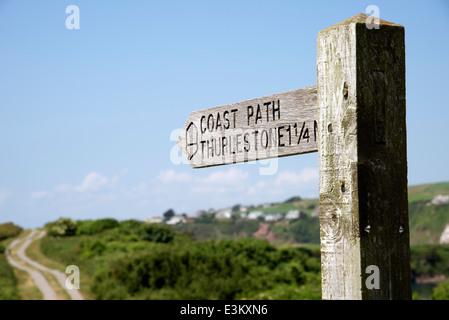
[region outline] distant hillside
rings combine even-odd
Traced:
[[[264,237],[277,244],[295,244],[302,243],[319,244],[319,222],[318,213],[319,199],[302,199],[296,196],[282,202],[260,205],[254,205],[247,207],[236,206],[238,210],[233,210],[233,219],[220,219],[212,213],[191,220],[186,223],[174,226],[176,230],[191,233],[197,240],[214,239],[234,239],[252,237]],[[449,182],[409,186],[409,209],[411,241],[411,245],[426,244],[438,244],[442,233],[449,221],[449,203],[432,204],[431,202],[435,197],[449,195]],[[280,214],[284,216],[290,211],[298,211],[302,214],[296,219],[283,219],[275,221],[266,221],[266,216],[272,214]],[[248,219],[252,211],[264,214],[256,220]]]
[[[302,199],[299,197],[293,197],[283,202],[259,205],[246,207],[237,205],[233,207],[232,216],[227,218],[221,218],[221,213],[230,209],[221,209],[214,212],[205,212],[194,219],[192,218],[188,219],[183,223],[179,223],[171,226],[176,230],[190,234],[196,239],[200,241],[210,239],[218,240],[222,239],[263,238],[267,239],[271,242],[279,245],[288,244],[319,244],[319,222],[318,211],[319,199]]]
[[[440,195],[449,195],[449,182],[440,182],[440,183],[411,186],[408,188],[409,202],[424,201],[428,201],[432,200],[435,196]]]
[[[419,185],[409,187],[409,220],[412,245],[421,244],[437,244],[446,225],[449,224],[449,203],[431,204],[431,202],[435,197],[443,195],[449,195],[449,182],[442,182],[442,183]]]

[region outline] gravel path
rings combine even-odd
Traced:
[[[40,272],[29,267],[21,264],[12,258],[10,254],[10,250],[17,246],[17,245],[20,240],[16,239],[9,245],[6,251],[7,258],[9,263],[13,266],[29,273],[39,290],[42,292],[44,300],[57,300],[55,291],[53,289],[45,278]],[[33,230],[26,238],[23,244],[17,249],[18,256],[25,255],[24,252],[31,242],[33,237],[37,230]]]
[[[72,300],[83,300],[83,297],[79,291],[75,289],[68,289],[66,286],[66,280],[68,275],[58,270],[52,269],[42,265],[28,257],[25,253],[26,248],[30,245],[32,241],[39,239],[45,236],[45,231],[39,231],[34,229],[27,237],[24,243],[17,249],[17,256],[23,261],[37,269],[48,272],[54,275],[61,287],[65,289],[70,296]],[[12,248],[14,248],[19,240],[14,240],[7,249],[7,257],[10,264],[20,269],[27,271],[32,277],[37,286],[43,294],[45,300],[56,300],[56,294],[55,292],[48,282],[39,271],[27,266],[23,266],[12,258],[9,253]],[[33,237],[38,233],[37,237]]]

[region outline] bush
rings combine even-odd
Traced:
[[[289,229],[295,241],[299,243],[320,243],[320,226],[318,218],[308,218],[304,219],[301,219],[294,222],[290,225]]]
[[[82,250],[81,254],[83,258],[87,258],[100,255],[106,250],[106,246],[104,242],[100,240],[86,240],[82,242],[81,247],[82,245]]]
[[[56,237],[60,237],[71,236],[75,235],[77,228],[77,222],[74,221],[68,218],[60,218],[60,219],[53,223],[48,224],[46,225],[49,235]]]
[[[18,226],[11,222],[7,222],[9,223],[0,224],[0,240],[2,240],[11,237],[17,236],[22,230],[22,228]]]
[[[215,214],[203,214],[201,215],[195,219],[194,223],[197,224],[211,224],[215,223]]]
[[[132,232],[136,230],[141,227],[144,223],[144,222],[137,220],[132,219],[130,220],[125,220],[120,222],[119,225],[121,231],[128,231]]]
[[[40,249],[44,255],[51,259],[58,261],[62,263],[67,266],[73,264],[78,265],[82,262],[81,255],[81,239],[77,237],[53,237],[45,236],[40,242]]]
[[[13,269],[9,264],[6,259],[5,255],[0,254],[0,300],[16,300],[20,299],[17,287],[17,280],[14,274]]]
[[[419,245],[411,247],[411,266],[413,276],[428,275],[449,275],[449,246],[441,245]]]
[[[320,262],[304,249],[278,249],[270,245],[266,241],[245,239],[237,241],[217,241],[195,242],[188,245],[160,245],[148,250],[114,259],[96,272],[91,287],[96,299],[231,299],[256,297],[265,292],[269,295],[274,294],[280,298],[293,299],[300,297],[304,299],[320,299]],[[288,293],[282,293],[288,287]]]
[[[79,225],[76,234],[79,235],[90,235],[97,234],[105,230],[115,228],[119,226],[119,224],[117,220],[111,218],[107,218],[105,219],[93,220],[79,221]]]
[[[431,298],[437,300],[449,300],[449,280],[446,280],[438,285],[436,288],[434,288]]]
[[[174,237],[174,231],[171,229],[167,227],[153,224],[143,224],[138,234],[141,239],[147,241],[163,243],[168,243],[172,241]]]
[[[320,299],[320,254],[305,248],[277,248],[271,245],[266,240],[252,239],[209,241],[199,242],[186,240],[186,236],[181,236],[168,226],[153,224],[148,224],[134,220],[122,221],[115,227],[116,223],[103,221],[96,223],[90,221],[79,221],[77,233],[84,236],[68,237],[44,237],[41,241],[41,249],[45,255],[66,265],[75,264],[82,267],[86,271],[91,294],[94,299],[235,299]],[[228,225],[232,226],[234,222],[225,222],[222,232],[228,232]],[[208,223],[200,223],[193,226],[211,229]]]

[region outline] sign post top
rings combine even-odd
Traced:
[[[374,16],[367,15],[363,13],[359,13],[359,14],[353,16],[347,19],[329,27],[319,32],[327,31],[333,28],[339,27],[344,25],[355,24],[370,24],[375,18],[375,23],[382,27],[383,26],[387,26],[400,27],[404,28],[404,26],[389,21],[374,17]]]

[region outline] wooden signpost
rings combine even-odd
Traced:
[[[318,126],[317,117],[317,95],[316,86],[304,88],[204,110],[192,112],[189,117],[178,140],[179,147],[194,168],[206,167],[271,158],[313,152],[317,151]]]
[[[178,140],[179,147],[194,168],[221,165],[319,151],[320,233],[323,299],[411,299],[411,279],[407,187],[406,131],[405,112],[405,50],[403,26],[379,19],[379,28],[368,28],[369,15],[359,14],[318,33],[317,85],[305,88],[191,113]]]

